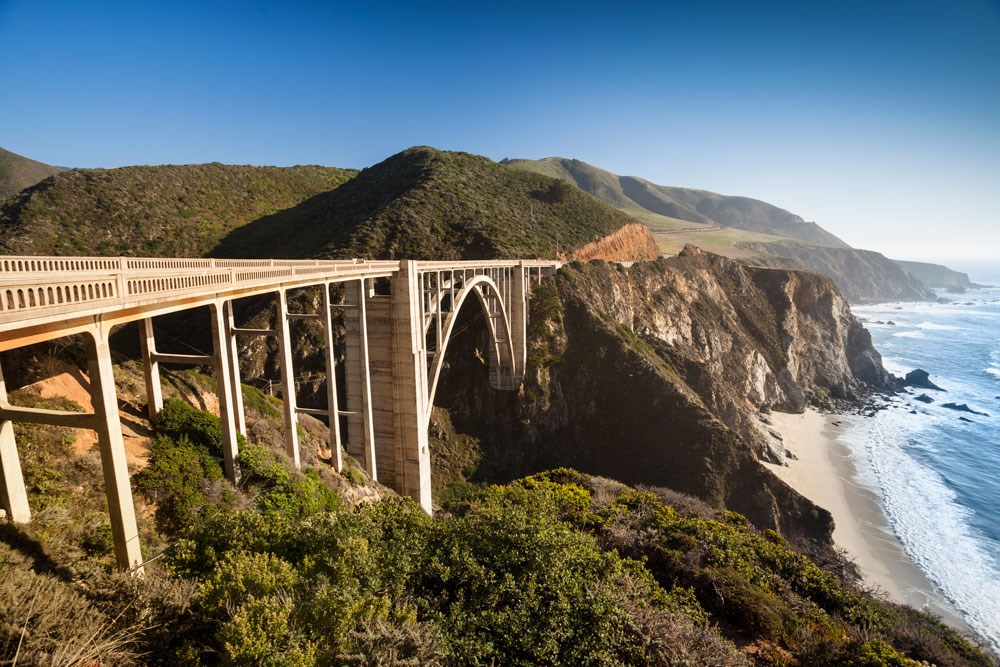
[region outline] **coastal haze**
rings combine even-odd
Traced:
[[[336,664],[399,654],[422,664],[869,664],[1000,665],[1000,195],[1000,5],[990,1],[893,3],[511,3],[265,3],[48,5],[0,1],[0,52],[31,69],[4,67],[0,128],[0,405],[5,515],[20,522],[31,505],[31,520],[0,530],[0,566],[16,594],[0,594],[0,663],[25,647],[28,662],[82,642],[106,664],[241,663]],[[18,328],[32,310],[64,306],[58,270],[41,287],[31,257],[146,257],[194,284],[227,262],[278,276],[249,299],[237,289],[210,295],[214,329],[190,304],[163,309],[139,325],[101,325],[117,303],[75,304],[98,334],[59,338]],[[376,266],[361,282],[285,284],[273,258],[297,267]],[[433,375],[429,398],[415,381],[422,418],[406,426],[407,454],[395,442],[413,409],[396,410],[409,343],[423,355],[405,373]],[[124,426],[116,438],[58,426],[87,418],[50,412],[106,409],[109,383]],[[106,582],[102,573],[144,562],[147,576],[135,584]],[[494,260],[505,260],[502,288],[475,287],[479,300],[456,296],[466,285],[496,279]],[[409,287],[409,319],[401,317],[407,260],[429,260]],[[498,383],[494,366],[510,342],[512,374]],[[403,459],[420,462],[419,491],[403,472]],[[21,592],[56,600],[37,615]],[[115,512],[136,513],[125,541]]]

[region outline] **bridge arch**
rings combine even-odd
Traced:
[[[436,351],[430,364],[428,379],[429,392],[424,427],[428,425],[448,345],[451,340],[455,325],[467,299],[474,295],[482,309],[489,337],[488,357],[490,384],[496,389],[514,389],[515,359],[510,318],[499,287],[488,275],[476,275],[465,282],[460,290],[456,292],[440,331],[440,339],[436,341]],[[445,304],[438,302],[435,307],[440,308]],[[433,327],[433,320],[426,326]]]

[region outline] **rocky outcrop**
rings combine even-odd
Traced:
[[[942,388],[930,381],[928,372],[919,368],[907,373],[902,381],[902,385],[907,386],[923,388],[939,391],[944,391]]]
[[[485,479],[503,479],[563,464],[630,483],[670,487],[745,514],[758,525],[777,529],[793,539],[827,541],[832,525],[828,514],[791,490],[757,463],[762,458],[781,460],[784,454],[761,415],[769,410],[801,411],[805,405],[856,399],[873,389],[887,388],[891,380],[865,332],[831,281],[817,274],[750,267],[688,247],[679,257],[640,263],[628,268],[600,262],[569,264],[533,294],[528,376],[519,396],[489,390],[484,366],[473,348],[486,342],[470,334],[448,349],[452,365],[445,373],[438,394],[458,431],[478,438],[483,452],[478,475]]]
[[[573,252],[571,259],[585,261],[600,259],[610,261],[634,261],[655,259],[661,255],[658,245],[647,226],[640,224],[628,224],[616,231]]]
[[[874,251],[828,247],[789,242],[760,243],[756,242],[741,242],[739,246],[758,255],[746,262],[752,265],[804,269],[821,273],[832,278],[848,301],[855,304],[897,301],[934,301],[937,297],[924,284],[897,263]]]

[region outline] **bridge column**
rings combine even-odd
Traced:
[[[298,423],[291,338],[290,333],[286,291],[283,289],[278,292],[277,313],[277,329],[279,349],[281,381],[284,418],[284,433],[287,453],[292,459],[296,468],[301,468],[297,427]]]
[[[340,473],[343,468],[342,441],[340,426],[340,412],[338,403],[335,354],[334,330],[332,316],[332,305],[330,295],[330,285],[325,283],[322,286],[322,297],[321,304],[326,348],[325,352],[327,387],[327,409],[329,424],[329,438],[331,453],[331,459],[336,471]]]
[[[118,407],[110,348],[106,331],[92,331],[87,352],[92,401],[95,415],[94,423],[97,433],[116,558],[119,568],[138,574],[142,572],[142,560]]]
[[[523,382],[527,360],[527,284],[524,265],[522,261],[513,271],[512,281],[509,290],[509,296],[507,305],[511,328],[512,346],[514,357],[514,369],[513,388],[517,389]]]
[[[397,471],[397,491],[416,500],[426,512],[432,513],[431,474],[427,427],[430,410],[423,314],[422,294],[416,262],[411,260],[402,260],[400,269],[392,281],[393,377],[393,389],[395,409],[395,442],[401,467]]]
[[[233,350],[232,335],[227,325],[226,305],[224,301],[216,301],[210,305],[212,339],[213,343],[213,364],[216,383],[216,391],[219,403],[219,413],[223,444],[224,466],[227,479],[234,484],[238,483],[239,473],[237,461],[239,452],[238,447],[236,408],[235,395],[240,391],[238,383],[234,383],[232,378]]]
[[[344,282],[345,305],[345,371],[348,418],[348,436],[347,449],[350,454],[361,461],[366,471],[373,480],[378,479],[375,451],[374,423],[372,409],[372,388],[369,358],[367,312],[367,302],[370,297],[367,278]]]
[[[146,318],[139,321],[139,336],[147,399],[147,410],[149,419],[152,424],[156,423],[158,413],[163,409],[163,399],[159,363],[156,357],[157,352],[152,318]]]
[[[15,436],[12,422],[8,420],[0,420],[0,501],[9,521],[16,523],[28,523],[31,519],[26,490],[17,452]],[[7,406],[7,396],[4,378],[0,368],[0,406]]]
[[[246,436],[246,425],[238,351],[238,347],[236,335],[232,300],[226,300],[224,304],[224,323],[227,357],[230,363],[230,377],[233,390],[233,408],[237,433]]]

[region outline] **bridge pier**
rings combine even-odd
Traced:
[[[16,523],[29,523],[31,517],[24,480],[19,461],[12,421],[0,418],[0,501],[9,521]],[[0,367],[0,407],[8,407],[5,381]]]
[[[87,354],[92,401],[94,409],[94,428],[97,434],[115,552],[119,567],[137,574],[142,572],[142,559],[118,406],[114,380],[114,373],[107,331],[100,327],[89,335]]]
[[[344,282],[345,368],[348,436],[347,447],[348,453],[360,461],[368,474],[374,480],[378,480],[378,471],[376,461],[374,423],[372,408],[372,383],[369,359],[369,337],[367,307],[374,291],[370,286],[370,278]]]
[[[295,378],[293,363],[286,290],[282,289],[277,292],[277,317],[276,328],[278,339],[280,375],[283,406],[283,421],[286,449],[296,468],[301,468],[298,434],[298,421],[296,405]]]
[[[227,323],[228,315],[225,301],[220,300],[210,304],[211,326],[213,345],[213,362],[216,384],[216,391],[219,404],[219,415],[223,444],[224,468],[226,477],[235,485],[239,480],[238,457],[238,427],[237,410],[242,411],[242,399],[238,373],[233,378],[233,366],[239,364],[234,357],[235,348],[231,345],[232,333]]]
[[[402,260],[399,271],[392,281],[392,391],[393,397],[395,458],[397,463],[395,484],[390,484],[396,491],[417,501],[426,512],[432,513],[431,475],[427,420],[430,411],[426,339],[424,324],[424,300],[416,261]]]

